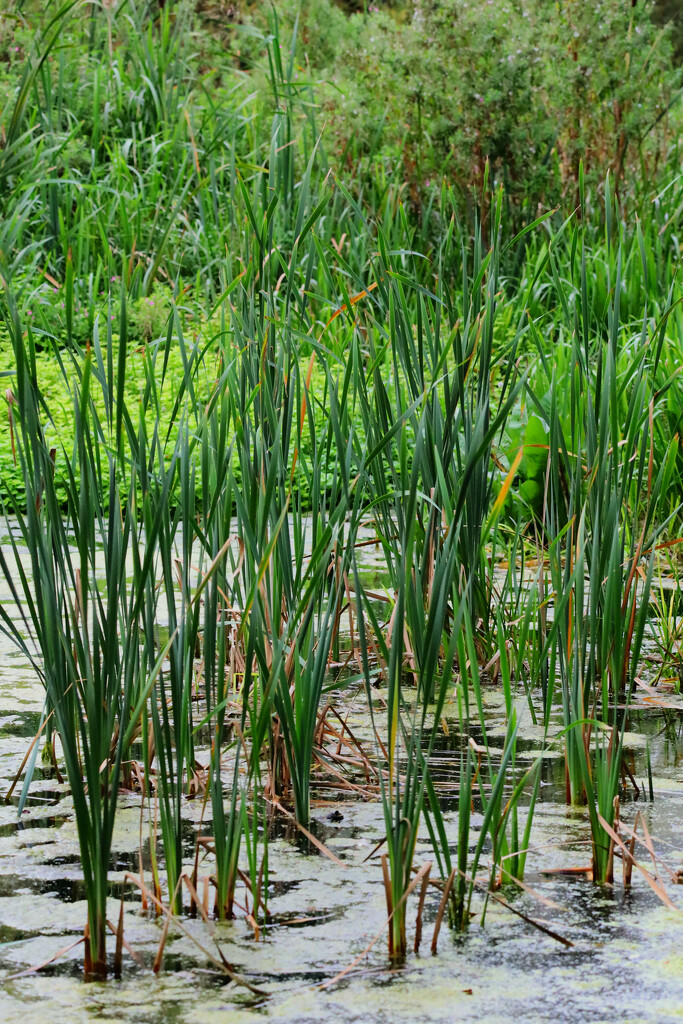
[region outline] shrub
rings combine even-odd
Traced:
[[[639,192],[641,179],[655,177],[669,142],[668,110],[676,96],[681,73],[674,63],[670,27],[655,25],[653,3],[631,5],[604,0],[589,5],[576,0],[551,5],[542,0],[472,3],[461,0],[416,0],[410,20],[370,4],[368,13],[350,15],[342,32],[329,0],[315,0],[315,45],[305,48],[307,22],[300,34],[299,54],[324,74],[320,93],[337,156],[379,155],[395,165],[397,174],[407,185],[413,202],[419,205],[424,184],[445,177],[458,188],[465,206],[481,197],[487,160],[490,181],[504,184],[513,223],[536,215],[537,209],[576,199],[579,162],[583,159],[588,185],[598,186],[610,169],[625,199]]]

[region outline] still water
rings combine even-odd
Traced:
[[[209,929],[198,919],[183,918],[184,932],[171,926],[160,975],[150,970],[165,922],[142,911],[138,892],[129,885],[125,890],[125,937],[140,961],[124,953],[123,980],[83,984],[80,945],[41,972],[11,977],[48,959],[81,937],[86,914],[77,840],[67,788],[38,769],[25,811],[17,820],[18,786],[10,802],[0,802],[0,1022],[72,1024],[94,1021],[122,1024],[206,1024],[268,1020],[306,1024],[366,1022],[564,1022],[570,1024],[683,1021],[683,912],[664,906],[636,870],[630,891],[623,888],[620,869],[614,887],[595,887],[582,876],[543,873],[549,869],[589,863],[587,815],[565,807],[563,768],[559,750],[550,750],[544,761],[541,792],[535,815],[525,892],[505,890],[506,900],[572,942],[567,948],[490,900],[482,928],[483,898],[474,901],[475,915],[467,935],[459,936],[442,927],[437,956],[429,951],[439,893],[428,894],[421,951],[397,965],[388,961],[384,932],[353,971],[330,988],[322,987],[351,963],[383,928],[386,912],[378,853],[372,853],[385,832],[380,802],[349,799],[329,801],[329,792],[319,788],[313,812],[315,834],[342,863],[330,861],[279,820],[271,823],[269,907],[273,918],[258,942],[243,916]],[[649,802],[646,784],[637,803],[624,797],[622,819],[632,822],[638,808],[644,813],[658,854],[672,871],[683,868],[683,717],[674,698],[668,708],[637,703],[629,724],[629,762],[636,780],[646,778],[646,738],[650,743],[655,801]],[[29,665],[2,640],[0,644],[0,795],[4,798],[39,725],[43,692]],[[123,794],[117,822],[111,877],[110,921],[117,921],[125,871],[137,871],[140,846],[140,797]],[[451,788],[459,761],[446,735],[440,739],[433,766],[451,841],[457,836],[457,809]],[[217,941],[231,965],[265,994],[258,996],[220,977],[192,939],[211,950]],[[201,800],[186,802],[186,857],[191,865],[201,814]],[[338,698],[360,731],[368,718],[364,695],[353,689]],[[537,755],[538,733],[520,700],[520,745],[530,760]],[[487,695],[491,741],[504,726],[499,695],[492,689]],[[683,887],[676,887],[660,864],[659,872],[675,905],[683,908]],[[416,864],[431,858],[425,835],[417,847]],[[413,946],[415,899],[408,906],[408,941]],[[149,855],[146,824],[141,852],[146,863]],[[645,865],[649,855],[641,846],[636,854]]]

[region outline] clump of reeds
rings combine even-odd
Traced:
[[[132,770],[161,830],[163,863],[152,838],[155,902],[181,914],[183,879],[195,911],[199,851],[209,852],[216,916],[231,917],[240,878],[250,892],[249,916],[257,932],[267,901],[267,830],[258,833],[264,804],[288,811],[309,835],[316,766],[322,771],[329,668],[342,643],[342,613],[349,613],[349,655],[365,682],[386,835],[385,883],[391,955],[405,955],[407,900],[416,887],[414,854],[424,820],[442,881],[440,916],[465,929],[481,864],[490,855],[485,887],[523,880],[539,779],[538,762],[524,774],[519,768],[516,696],[549,728],[555,695],[561,696],[568,801],[589,807],[595,881],[611,879],[624,727],[641,654],[656,542],[674,508],[663,505],[680,461],[674,414],[662,399],[678,386],[666,363],[676,292],[657,295],[655,267],[672,268],[653,228],[615,244],[617,232],[608,183],[604,242],[587,223],[530,224],[519,238],[503,238],[503,193],[496,195],[486,233],[459,224],[457,199],[446,186],[422,226],[413,223],[396,189],[332,179],[308,92],[294,77],[295,39],[283,60],[275,17],[265,48],[270,92],[260,107],[194,105],[183,49],[184,21],[165,7],[154,26],[136,4],[126,14],[127,63],[111,43],[115,16],[89,25],[93,55],[92,176],[87,189],[45,172],[63,146],[64,75],[53,81],[47,59],[74,4],[66,4],[48,27],[20,80],[0,157],[0,185],[28,182],[1,230],[4,328],[13,353],[8,407],[19,488],[2,483],[12,551],[0,560],[19,612],[0,609],[3,628],[30,657],[42,679],[73,797],[88,901],[86,969],[106,974],[107,880],[119,788]],[[448,697],[455,697],[460,748],[457,837],[449,834],[429,768]],[[16,302],[35,265],[23,229],[38,211],[46,224],[50,279],[65,304],[63,314],[45,306],[32,327]],[[384,559],[385,618],[364,578],[358,530],[369,521]],[[502,755],[490,751],[482,689],[487,665],[503,690],[506,722]],[[199,793],[208,809],[189,882],[183,866],[184,800]],[[162,330],[134,330],[138,304],[165,280],[168,315]],[[139,174],[101,115],[105,91],[123,129],[134,131]],[[68,430],[39,378],[46,352],[69,405]],[[41,80],[42,128],[27,119],[28,97]],[[474,804],[484,815],[478,839],[471,844]],[[523,571],[529,554],[539,562],[530,587]],[[384,688],[386,719],[376,709],[375,682]],[[621,306],[641,311],[637,333]],[[523,824],[518,801],[527,790],[531,796]],[[423,864],[419,919],[430,871]],[[508,563],[503,583],[494,566],[501,554]],[[187,331],[185,301],[193,305],[194,330]]]

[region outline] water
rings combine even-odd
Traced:
[[[568,949],[491,900],[482,926],[483,897],[475,898],[475,916],[466,936],[453,935],[443,926],[436,957],[429,950],[439,893],[428,894],[421,951],[392,966],[386,955],[385,904],[378,853],[366,860],[382,837],[384,825],[380,802],[348,798],[330,802],[328,789],[315,791],[314,833],[342,863],[328,860],[280,819],[271,824],[269,905],[273,919],[258,943],[240,911],[237,920],[208,927],[199,920],[183,918],[184,933],[171,925],[160,975],[151,972],[164,921],[142,912],[138,892],[123,880],[126,871],[137,871],[140,846],[140,797],[123,793],[114,842],[109,920],[117,921],[121,894],[125,900],[125,936],[141,963],[124,954],[123,980],[83,984],[80,945],[41,972],[10,980],[10,976],[48,959],[81,937],[86,911],[77,839],[67,788],[39,770],[21,821],[17,821],[18,786],[11,804],[0,803],[0,1021],[115,1022],[126,1024],[200,1024],[268,1020],[287,1022],[498,1022],[671,1022],[683,1020],[683,913],[664,906],[637,870],[630,890],[624,890],[617,864],[615,887],[595,887],[582,876],[544,874],[545,870],[587,864],[590,859],[588,816],[564,805],[563,763],[556,749],[545,758],[526,877],[530,892],[504,891],[512,905],[571,941]],[[659,854],[672,870],[683,868],[683,727],[679,709],[648,706],[647,698],[635,707],[629,726],[629,763],[637,781],[646,780],[646,737],[651,748],[655,801],[646,802],[647,782],[638,802],[622,801],[622,818],[630,823],[641,808]],[[0,794],[8,790],[40,721],[42,690],[31,668],[2,641],[0,645]],[[451,841],[458,834],[454,784],[459,761],[452,728],[439,738],[433,765]],[[264,996],[225,982],[193,940],[210,951],[218,941],[226,957]],[[539,736],[520,700],[520,747],[530,762],[537,754]],[[201,800],[187,801],[185,847],[189,866],[201,815]],[[363,695],[353,691],[340,696],[355,732],[367,721]],[[504,726],[499,694],[493,688],[485,694],[492,745]],[[380,934],[355,970],[331,988],[322,989]],[[431,858],[425,835],[418,841],[416,864]],[[410,900],[408,940],[412,946],[416,901]],[[667,881],[666,890],[679,907],[683,891]],[[141,856],[149,864],[146,822]],[[652,871],[647,852],[639,847],[637,857]]]

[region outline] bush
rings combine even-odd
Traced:
[[[413,202],[419,205],[424,184],[445,177],[460,190],[465,206],[481,197],[487,160],[490,182],[504,184],[513,223],[563,201],[576,202],[579,164],[583,159],[588,186],[598,186],[610,169],[624,200],[639,194],[641,180],[655,177],[665,156],[671,129],[667,115],[682,77],[674,62],[670,27],[655,25],[653,3],[631,5],[609,0],[586,4],[579,0],[550,5],[544,0],[512,0],[482,3],[463,0],[415,0],[411,19],[403,21],[393,13],[369,4],[368,14],[352,14],[340,30],[339,13],[328,0],[318,0],[307,8],[300,34],[300,56],[319,70],[326,83],[319,90],[338,159],[344,153],[348,161],[372,154],[385,158],[406,183]],[[315,36],[309,48],[303,41],[312,34],[307,19],[315,19]]]

